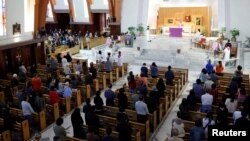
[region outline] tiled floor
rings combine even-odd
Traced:
[[[156,138],[160,141],[164,140],[168,136],[170,132],[171,126],[171,122],[172,118],[176,116],[176,112],[181,101],[181,97],[186,97],[191,86],[198,76],[200,72],[201,68],[203,68],[209,55],[211,52],[205,50],[194,48],[192,46],[190,37],[174,38],[170,38],[167,36],[151,36],[151,42],[146,41],[145,37],[138,37],[134,43],[134,48],[126,47],[122,44],[118,44],[118,50],[122,51],[123,61],[129,63],[129,71],[133,71],[135,75],[140,73],[140,66],[145,62],[149,66],[152,62],[156,62],[157,66],[165,66],[172,65],[173,67],[184,68],[189,68],[189,82],[186,88],[181,95],[177,102],[173,107],[173,109],[168,116],[159,129],[157,133],[154,134]],[[72,57],[85,59],[88,58],[95,62],[95,57],[93,57],[98,50],[102,50],[104,52],[111,51],[114,59],[117,55],[117,50],[115,49],[111,50],[104,46],[100,46],[90,51],[81,51],[83,52]],[[42,133],[42,139],[52,141],[54,135],[53,128],[53,124]],[[114,84],[113,89],[117,89],[127,82],[125,77]],[[63,126],[66,127],[71,126],[70,115],[69,113],[68,115],[64,116],[64,122]],[[249,60],[249,55],[244,55],[244,66],[250,67]],[[73,136],[73,131],[72,126],[68,131],[68,136]],[[181,54],[176,54],[176,49],[181,49]],[[138,52],[136,47],[140,46],[142,51]],[[231,71],[235,69],[226,68],[226,70]],[[82,112],[82,116],[84,120],[84,116]],[[249,52],[245,54],[249,54]]]

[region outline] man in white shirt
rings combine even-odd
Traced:
[[[123,63],[123,59],[121,55],[121,51],[118,52],[117,65],[120,67],[122,67]]]
[[[207,90],[206,94],[202,95],[201,98],[202,107],[201,108],[201,112],[206,112],[207,113],[212,111],[213,96],[212,95],[208,93],[208,92]]]
[[[148,112],[149,114],[147,105],[144,101],[143,102],[144,98],[143,96],[140,96],[139,99],[140,100],[135,103],[135,107],[137,114],[137,121],[141,123],[145,123],[147,119],[147,114]]]

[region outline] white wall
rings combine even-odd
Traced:
[[[166,1],[160,0],[149,0],[150,6],[149,5],[148,16],[148,26],[149,24],[150,28],[155,29],[156,27],[157,17],[159,8],[162,7],[200,7],[209,6],[210,3],[208,2],[211,0],[170,0]]]
[[[69,10],[69,7],[68,0],[56,0],[56,4],[54,6],[54,10]]]
[[[210,9],[211,21],[211,29],[218,29],[218,14],[219,4],[217,3],[221,0],[210,0],[210,4],[208,5],[210,5]]]
[[[147,25],[148,17],[148,15],[149,1],[152,1],[150,0],[122,0],[121,7],[121,32],[127,32],[129,26],[130,27],[132,26],[136,27],[140,24],[144,24],[143,25],[146,30]]]
[[[108,0],[94,0],[92,5],[91,6],[91,10],[96,11],[109,11],[109,9]]]
[[[245,41],[246,40],[246,36],[250,36],[250,27],[249,29],[250,21],[250,17],[249,10],[250,0],[230,0],[230,12],[229,10],[230,15],[228,17],[230,22],[231,23],[226,26],[228,26],[227,29],[231,29],[236,28],[240,30],[240,35],[241,36],[237,37],[237,40]],[[231,39],[231,34],[230,37]]]
[[[0,45],[11,43],[22,40],[28,40],[33,38],[32,34],[34,27],[34,8],[35,0],[7,0],[6,3],[6,27],[7,35],[5,36],[1,36],[0,39],[1,40]],[[15,35],[13,35],[13,25],[17,23],[21,25],[21,34]]]
[[[88,23],[90,22],[89,18],[89,14],[87,5],[87,1],[85,0],[73,0],[72,3],[73,1],[74,13],[74,17],[73,21],[75,22]]]

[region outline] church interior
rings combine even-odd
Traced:
[[[0,0],[0,141],[189,141],[206,141],[219,139],[210,130],[215,129],[234,130],[243,132],[250,131],[250,83],[249,79],[250,65],[250,17],[247,10],[250,0],[87,0]]]

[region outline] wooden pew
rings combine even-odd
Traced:
[[[129,122],[133,130],[134,129],[140,131],[141,134],[142,132],[142,135],[145,135],[146,141],[148,141],[150,138],[150,134],[149,121],[147,120],[145,124],[143,124],[131,121]],[[98,115],[99,118],[101,123],[105,124],[105,127],[116,127],[117,123],[117,122],[116,118],[106,116]]]
[[[67,97],[65,98],[60,98],[60,105],[61,105],[65,106],[65,110],[67,110],[64,112],[69,113],[71,110],[71,97]]]
[[[117,117],[116,116],[116,115],[119,111],[119,108],[118,107],[104,106],[103,107],[103,112],[104,110],[103,114],[107,116]],[[153,126],[154,130],[156,129],[157,125],[157,111],[153,111],[155,112],[152,114],[147,114],[147,120],[151,121],[150,122]],[[128,109],[125,110],[127,111],[125,111],[128,116],[130,121],[134,121],[137,122],[137,115],[136,111]]]
[[[4,104],[5,106],[6,101],[5,100],[5,96],[4,92],[1,91],[0,94],[0,103]]]
[[[20,133],[21,133],[22,137],[22,140],[24,141],[28,141],[30,139],[31,135],[30,134],[30,130],[28,120],[24,120],[20,123],[15,123],[14,126],[15,132]]]
[[[132,141],[141,141],[140,132],[138,131],[136,132],[134,133],[136,134],[132,134],[131,137]],[[118,141],[119,137],[119,133],[117,131],[113,130],[112,131],[111,136],[116,140]],[[106,134],[106,129],[102,128],[99,128],[99,135],[101,138],[105,136]],[[87,125],[83,125],[83,127],[85,130],[86,132],[87,130]]]
[[[58,103],[56,103],[53,105],[46,104],[46,108],[47,110],[46,111],[52,114],[53,118],[53,121],[55,121],[60,117],[59,112],[59,107]]]
[[[5,130],[7,131],[3,131],[0,135],[0,141],[11,141],[11,135],[9,130]]]

